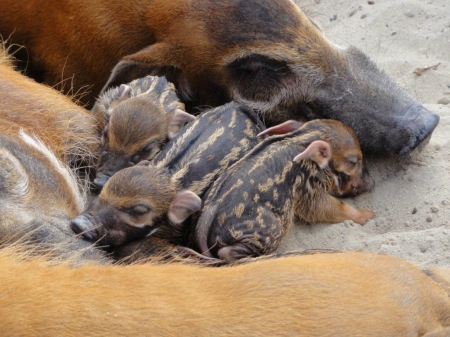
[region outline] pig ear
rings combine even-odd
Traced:
[[[321,169],[325,168],[328,164],[332,154],[330,145],[324,141],[318,140],[313,142],[301,153],[294,158],[294,162],[298,162],[304,159],[309,159],[314,161],[318,164]]]
[[[176,194],[175,198],[170,205],[168,216],[170,221],[175,224],[179,224],[188,218],[192,214],[196,212],[201,210],[202,202],[200,198],[194,193],[188,190],[184,190],[186,191],[181,191]]]
[[[124,83],[128,83],[136,79],[144,77],[149,75],[154,76],[165,76],[168,81],[174,83],[182,97],[190,95],[189,84],[182,71],[177,64],[168,63],[168,60],[173,59],[173,54],[171,45],[167,43],[156,43],[137,52],[137,53],[126,56],[115,66],[107,82],[100,93],[104,92],[109,88],[118,86]]]
[[[170,122],[169,126],[168,135],[169,139],[172,139],[184,126],[186,124],[196,119],[195,118],[194,116],[182,110],[178,109],[177,108]]]
[[[131,97],[131,88],[130,86],[125,84],[121,84],[119,88],[118,92],[115,98],[116,99],[123,99]]]
[[[110,104],[107,110],[107,113],[110,117],[113,112],[114,107],[115,107],[121,102],[131,97],[131,88],[130,86],[125,84],[121,84],[118,90],[111,98]]]
[[[0,176],[2,179],[0,180],[1,192],[7,194],[11,194],[18,197],[22,198],[26,197],[29,190],[29,180],[28,175],[25,169],[22,165],[20,161],[9,151],[2,147],[0,150]],[[35,142],[37,141],[31,137],[22,129],[20,132],[21,137],[27,140]],[[4,184],[1,182],[7,182]]]
[[[302,123],[298,122],[294,120],[290,120],[283,123],[269,128],[262,132],[257,135],[257,137],[260,137],[266,135],[281,134],[285,134],[296,130],[300,128],[302,124]]]

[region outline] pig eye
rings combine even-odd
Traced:
[[[143,147],[141,151],[139,151],[139,153],[144,154],[148,153],[153,151],[153,150],[156,146],[156,141],[153,140],[148,143],[148,144]]]
[[[146,205],[138,204],[124,209],[122,210],[132,216],[136,217],[141,216],[149,212],[150,211],[150,207]]]
[[[130,160],[133,164],[136,164],[140,162],[141,161],[140,159],[140,155],[135,155],[131,157]]]
[[[152,140],[137,153],[133,156],[130,159],[131,162],[135,164],[136,164],[143,160],[150,159],[149,157],[152,151],[155,149],[156,145],[156,141],[154,140]]]
[[[269,71],[275,73],[282,73],[286,72],[288,68],[286,62],[277,60],[271,59],[265,56],[259,55],[253,55],[245,58],[238,59],[229,64],[230,68],[249,74],[258,72],[263,71]]]
[[[347,162],[353,166],[356,166],[358,162],[358,157],[359,156],[351,154],[353,155],[350,155],[346,156],[346,158]]]

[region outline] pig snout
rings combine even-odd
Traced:
[[[94,225],[90,219],[84,215],[81,215],[71,221],[70,225],[72,230],[77,234],[81,235],[84,239],[88,241],[93,242],[97,241],[99,236],[98,230],[95,230],[99,227]]]
[[[356,186],[354,186],[354,192],[353,197],[362,193],[371,191],[374,187],[375,186],[375,182],[374,180],[371,176],[366,168],[363,168],[363,173]]]
[[[98,189],[102,189],[108,180],[111,178],[112,174],[97,173],[95,180],[94,178],[94,183]]]
[[[406,109],[404,114],[401,113],[396,116],[393,115],[389,116],[390,120],[381,118],[379,120],[385,123],[384,133],[385,131],[384,141],[379,141],[380,152],[387,154],[395,153],[402,156],[407,155],[427,139],[431,135],[438,123],[440,118],[438,115],[429,111],[421,105],[417,103]],[[373,137],[375,141],[377,132],[382,132],[383,128],[374,126],[375,135]],[[366,142],[366,149],[370,149]],[[359,136],[365,132],[357,134]],[[362,145],[365,143],[361,141]]]
[[[409,115],[416,116],[411,118],[414,120],[410,122],[406,122],[406,129],[403,133],[404,141],[404,145],[400,148],[399,153],[401,155],[405,155],[409,153],[413,150],[426,139],[429,137],[437,125],[440,119],[439,115],[433,113],[426,109],[420,104],[417,104],[410,107],[407,111],[404,118],[406,121],[410,120]]]
[[[130,161],[128,157],[126,158],[111,158],[105,161],[101,162],[99,166],[97,172],[95,180],[94,178],[94,183],[97,188],[101,190],[110,178],[117,172],[125,168],[131,167],[135,164]]]
[[[318,88],[313,98],[301,111],[309,118],[326,118],[337,119],[354,129],[359,139],[363,151],[386,154],[407,155],[431,135],[439,121],[439,116],[428,110],[422,105],[411,97],[374,64],[367,56],[355,48],[349,47],[348,49],[340,53],[340,66],[333,60],[334,70],[333,75],[325,78]]]
[[[352,178],[347,182],[345,182],[345,178],[342,182],[342,175],[338,176],[338,182],[335,186],[331,192],[332,195],[340,197],[354,197],[360,194],[371,191],[375,187],[375,182],[368,172],[367,168],[363,167],[361,173],[352,176]]]

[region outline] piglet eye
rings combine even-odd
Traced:
[[[135,164],[136,164],[142,160],[151,159],[150,157],[152,153],[157,147],[157,145],[158,145],[156,140],[152,140],[146,145],[136,154],[129,160]]]
[[[140,205],[135,205],[124,209],[124,211],[132,216],[141,216],[149,212],[150,211],[150,207],[149,206],[138,204]]]
[[[141,152],[142,154],[151,152],[157,145],[157,144],[155,140],[150,141],[146,146],[145,146],[140,150],[140,154]]]
[[[356,166],[358,162],[358,158],[357,155],[348,155],[346,158],[347,162],[351,164],[352,166]]]
[[[134,164],[136,164],[140,162],[140,156],[138,155],[134,155],[134,156],[130,158],[130,161]]]

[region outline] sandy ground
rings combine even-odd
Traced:
[[[357,207],[371,209],[376,213],[376,218],[361,226],[349,221],[338,224],[297,224],[290,229],[279,251],[298,249],[330,249],[371,251],[397,256],[413,262],[420,266],[450,266],[450,104],[441,104],[450,99],[450,2],[446,0],[389,0],[359,1],[350,0],[332,1],[323,0],[303,1],[297,0],[302,6],[306,5],[310,15],[321,25],[329,39],[341,45],[354,45],[366,53],[410,94],[431,110],[439,114],[441,119],[428,144],[405,158],[368,158],[368,167],[377,184],[373,191],[346,201]],[[437,65],[436,69],[429,69],[418,76],[413,73],[415,69]]]

